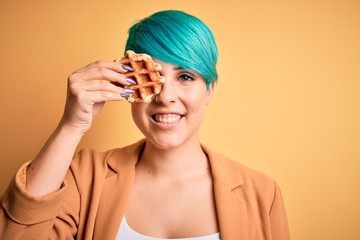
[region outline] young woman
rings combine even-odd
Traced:
[[[279,188],[272,179],[214,152],[199,142],[198,131],[203,118],[206,106],[211,100],[217,78],[216,66],[218,53],[213,35],[208,27],[199,19],[181,11],[162,11],[140,21],[131,27],[125,50],[132,50],[138,53],[147,53],[163,67],[161,73],[166,79],[161,91],[150,103],[131,103],[131,109],[134,122],[144,135],[144,139],[125,147],[102,152],[84,150],[75,154],[76,147],[91,125],[94,118],[106,102],[124,100],[130,92],[123,87],[134,83],[123,74],[131,69],[116,62],[96,62],[88,65],[70,75],[68,81],[68,95],[64,113],[58,126],[36,158],[21,167],[1,199],[0,226],[0,239],[126,239],[136,240],[165,239],[218,240],[265,239],[284,240],[289,239],[287,220]]]

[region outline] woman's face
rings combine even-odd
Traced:
[[[164,63],[165,62],[155,61],[161,64],[162,68],[161,75],[165,77],[166,81],[163,85],[162,89],[157,98],[156,102],[154,97],[151,103],[132,103],[131,108],[134,121],[137,126],[145,136],[147,140],[160,149],[169,149],[198,142],[198,129],[203,119],[206,106],[210,101],[213,93],[213,84],[207,91],[205,82],[200,75],[180,68],[175,65]]]

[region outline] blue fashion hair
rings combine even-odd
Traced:
[[[125,50],[132,50],[138,53],[145,53],[161,61],[179,66],[180,68],[195,72],[201,76],[206,83],[207,89],[211,83],[216,82],[218,78],[216,67],[218,56],[218,51],[214,37],[210,29],[206,26],[204,22],[194,16],[178,10],[167,10],[155,13],[150,16],[135,23],[129,30],[129,35],[126,43]]]

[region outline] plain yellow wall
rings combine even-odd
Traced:
[[[110,1],[36,1],[2,0],[0,4],[0,59],[1,91],[0,98],[1,124],[0,193],[4,191],[8,182],[22,163],[33,158],[56,125],[62,113],[66,91],[66,79],[71,72],[95,60],[112,60],[122,55],[127,30],[134,20],[142,18],[155,11],[166,9],[177,9],[184,10],[201,18],[212,28],[217,40],[220,53],[218,68],[219,80],[213,101],[209,106],[201,132],[202,141],[216,150],[236,160],[266,173],[278,181],[282,189],[287,208],[292,237],[296,240],[355,240],[360,238],[360,22],[360,1],[189,1],[162,0]],[[102,150],[131,143],[142,137],[132,122],[128,102],[108,103],[79,147],[91,147]]]

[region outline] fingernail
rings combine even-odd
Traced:
[[[120,96],[126,99],[130,97],[130,95],[126,93],[121,93]]]
[[[129,71],[133,71],[132,67],[127,65],[123,65],[123,63],[121,66],[124,70]]]
[[[122,90],[126,93],[133,93],[136,91],[134,90],[125,88]]]
[[[137,82],[130,78],[127,77],[125,78],[126,82],[127,82],[131,84],[136,85],[137,83]]]

